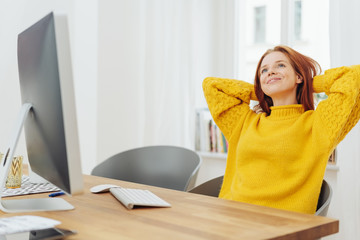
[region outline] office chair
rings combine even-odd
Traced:
[[[224,176],[221,176],[214,178],[203,183],[188,191],[191,193],[193,193],[205,195],[209,196],[218,197],[222,185],[223,177]]]
[[[220,176],[203,183],[192,189],[188,192],[217,197],[218,197],[222,183],[223,179],[223,176]],[[318,201],[317,208],[315,215],[324,216],[328,215],[327,214],[328,210],[332,196],[332,189],[330,185],[325,181],[327,180],[323,180],[321,190]]]
[[[319,197],[317,206],[317,210],[315,214],[316,215],[322,216],[326,216],[328,211],[333,192],[331,187],[326,180],[323,180],[322,186],[321,187],[321,191]]]
[[[202,161],[199,155],[194,151],[185,148],[173,146],[147,146],[133,149],[118,153],[99,164],[92,170],[91,175],[93,175],[110,178],[128,181],[171,189],[177,190],[186,191],[194,187],[196,178]]]

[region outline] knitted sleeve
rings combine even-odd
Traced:
[[[256,100],[256,96],[254,90],[254,86],[249,83],[237,80],[230,79],[209,77],[203,81],[203,88],[205,97],[210,111],[214,120],[217,125],[221,130],[228,140],[231,135],[232,131],[235,127],[235,126],[244,121],[244,116],[250,111],[252,111],[249,106],[250,100]]]
[[[320,117],[322,123],[326,129],[330,141],[336,146],[356,124],[360,118],[360,65],[356,65],[356,66],[336,68],[328,70],[322,75],[314,77],[314,81],[313,84],[315,92],[325,92],[329,97],[325,100],[320,102],[316,110]]]

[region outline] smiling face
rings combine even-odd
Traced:
[[[302,82],[301,78],[295,71],[286,55],[278,51],[274,51],[265,56],[260,66],[259,73],[261,88],[263,92],[273,100],[274,106],[296,104],[298,103],[296,99],[296,91],[298,84]]]

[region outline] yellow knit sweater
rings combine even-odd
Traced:
[[[271,107],[271,114],[267,117],[265,113],[256,114],[249,106],[250,100],[256,100],[253,85],[245,82],[231,79],[215,78],[206,78],[203,83],[204,93],[210,110],[214,120],[224,134],[229,144],[227,163],[222,187],[219,197],[227,199],[294,211],[313,214],[315,211],[328,158],[336,146],[359,120],[360,116],[360,65],[337,68],[326,71],[323,75],[315,77],[313,83],[315,93],[324,92],[328,95],[328,99],[322,101],[315,110],[304,111],[302,105],[292,105]]]

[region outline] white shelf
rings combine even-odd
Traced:
[[[208,152],[206,152],[198,151],[197,153],[202,157],[205,158],[209,158],[222,159],[226,160],[227,156],[227,154],[225,153]]]
[[[331,164],[327,164],[326,169],[327,170],[335,171],[339,171],[339,166],[337,165]]]

